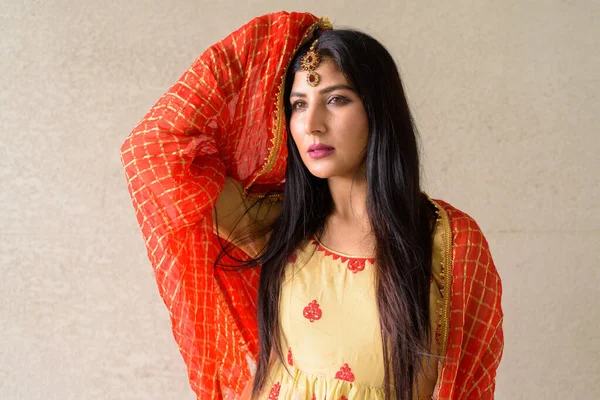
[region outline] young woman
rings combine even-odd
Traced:
[[[363,399],[392,398],[493,399],[495,372],[502,354],[501,284],[480,228],[468,215],[421,192],[416,134],[396,66],[384,47],[367,35],[355,31],[333,30],[329,22],[306,13],[277,13],[259,17],[207,50],[141,121],[123,145],[122,154],[131,193],[162,297],[170,310],[174,332],[198,398]]]

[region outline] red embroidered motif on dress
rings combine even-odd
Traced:
[[[349,368],[347,363],[345,363],[337,373],[336,372],[335,378],[341,380],[347,381],[350,382],[354,382],[355,378],[354,374],[352,373],[350,368]]]
[[[342,395],[340,398],[340,400],[347,400],[347,398],[346,397]]]
[[[291,348],[290,349],[289,347],[287,356],[288,364],[291,366],[293,366],[293,360]]]
[[[372,264],[374,264],[374,258],[355,258],[347,257],[337,253],[331,251],[319,243],[317,239],[313,239],[313,244],[316,245],[318,250],[324,252],[326,256],[331,256],[335,260],[339,259],[343,262],[347,262],[348,269],[354,273],[356,273],[365,269],[366,262],[368,261]]]
[[[279,395],[281,385],[278,381],[271,389],[269,395],[268,400],[277,400]]]
[[[352,271],[353,273],[357,273],[359,271],[363,271],[365,268],[365,259],[350,259],[348,263],[348,269]]]
[[[320,319],[322,315],[322,310],[320,310],[316,300],[313,300],[308,306],[304,308],[303,312],[303,316],[308,319],[312,322],[313,322]]]

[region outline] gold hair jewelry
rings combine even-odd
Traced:
[[[314,50],[316,44],[318,40],[317,38],[312,44],[308,52],[302,57],[301,64],[301,68],[308,73],[307,76],[307,82],[309,86],[313,87],[317,86],[320,80],[319,75],[315,71],[319,64],[321,60],[321,58],[317,51]]]

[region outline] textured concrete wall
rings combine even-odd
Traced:
[[[383,41],[398,60],[422,135],[428,192],[474,215],[485,231],[504,282],[505,354],[498,375],[497,399],[579,399],[595,397],[600,380],[599,242],[600,236],[599,182],[600,3],[591,0],[419,1],[237,1],[18,1],[0,0],[0,273],[0,399],[193,399],[183,364],[170,333],[168,315],[159,297],[130,202],[119,157],[119,145],[143,114],[205,48],[256,15],[271,11],[299,9],[330,16],[335,24],[360,28]]]

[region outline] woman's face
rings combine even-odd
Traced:
[[[337,66],[330,58],[323,58],[316,71],[320,78],[318,85],[312,88],[306,81],[307,72],[303,71],[296,72],[290,96],[292,111],[290,122],[290,131],[304,163],[311,173],[320,178],[342,177],[353,178],[365,159],[369,132],[367,115],[361,100]]]

